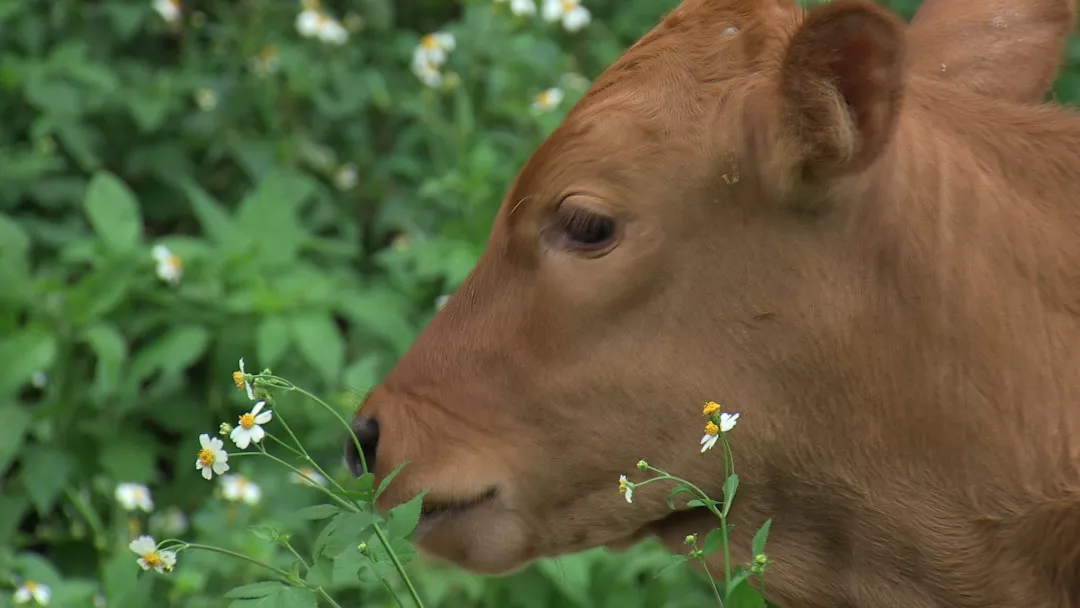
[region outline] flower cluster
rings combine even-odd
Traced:
[[[319,0],[302,0],[301,4],[303,9],[297,16],[295,25],[298,32],[302,37],[314,38],[326,43],[337,45],[345,44],[349,36],[348,31],[343,24],[321,10]]]
[[[719,404],[713,401],[708,401],[703,408],[703,414],[708,420],[705,425],[704,434],[701,440],[701,452],[703,453],[714,446],[718,440],[721,433],[726,433],[733,429],[738,421],[739,413],[732,414],[721,412],[722,408]]]
[[[158,549],[157,544],[152,537],[143,535],[132,541],[129,545],[129,549],[139,556],[137,561],[144,571],[152,569],[160,573],[164,573],[172,570],[176,563],[176,552]]]
[[[430,87],[438,87],[443,85],[445,80],[441,71],[448,58],[450,52],[456,48],[456,40],[452,33],[445,32],[434,32],[424,36],[414,51],[412,62],[412,71],[423,83]]]
[[[550,22],[561,21],[563,28],[569,32],[576,32],[588,25],[591,20],[591,13],[582,5],[580,0],[544,0],[543,9],[543,18]]]

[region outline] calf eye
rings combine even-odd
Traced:
[[[604,249],[610,245],[615,239],[617,225],[614,218],[580,206],[563,203],[556,211],[553,220],[553,226],[563,246],[580,250],[593,251]]]

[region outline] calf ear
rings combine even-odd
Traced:
[[[795,145],[795,153],[805,178],[816,179],[859,171],[875,160],[890,138],[897,122],[903,88],[905,35],[903,23],[891,13],[865,0],[836,0],[810,10],[790,40],[781,66],[780,91],[786,122],[785,129]]]

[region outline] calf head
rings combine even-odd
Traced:
[[[409,460],[381,501],[386,508],[429,488],[416,541],[423,550],[480,573],[506,573],[533,559],[601,545],[620,544],[661,530],[670,514],[663,490],[639,492],[631,506],[617,492],[618,478],[642,458],[684,475],[720,497],[720,454],[700,453],[703,403],[713,399],[742,414],[736,455],[745,468],[805,429],[792,412],[802,380],[817,363],[840,351],[866,280],[851,263],[850,225],[857,208],[844,198],[889,150],[904,92],[904,25],[891,14],[865,0],[841,0],[805,12],[778,0],[688,0],[607,70],[523,167],[506,196],[483,254],[472,273],[363,405],[356,419],[366,458],[379,478]]]

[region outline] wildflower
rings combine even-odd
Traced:
[[[456,40],[453,34],[445,32],[434,32],[424,36],[414,51],[412,63],[412,71],[429,87],[437,87],[442,85],[443,81],[441,69],[447,60],[448,54],[456,48]]]
[[[718,439],[718,435],[720,428],[711,420],[705,424],[705,433],[702,438],[701,441],[702,446],[700,451],[703,453],[714,446]]]
[[[39,370],[34,373],[31,378],[31,383],[35,388],[42,389],[46,387],[48,382],[48,378],[44,371]]]
[[[591,14],[586,8],[582,6],[580,0],[544,0],[543,11],[543,18],[547,21],[552,22],[561,20],[563,27],[570,32],[575,32],[588,25],[591,19]]]
[[[149,513],[153,510],[154,506],[149,489],[145,485],[136,483],[119,483],[115,489],[114,494],[115,498],[126,511],[133,511],[139,509],[145,512]]]
[[[739,417],[739,413],[730,414],[726,413],[721,413],[719,425],[721,432],[726,433],[732,430],[735,426]]]
[[[437,311],[442,309],[448,301],[451,295],[447,294],[442,294],[435,299],[434,304]]]
[[[165,21],[171,24],[177,22],[181,16],[181,4],[180,0],[154,0],[153,7],[161,16]]]
[[[239,370],[233,372],[233,380],[238,389],[242,389],[246,390],[247,395],[250,400],[255,400],[255,395],[252,386],[248,381],[246,375],[246,371],[242,356],[239,360]]]
[[[325,477],[317,471],[310,467],[302,467],[298,469],[304,475],[298,474],[296,471],[290,472],[290,480],[300,484],[311,485],[325,486],[327,481]]]
[[[509,0],[510,9],[513,14],[526,17],[534,15],[537,11],[535,1],[533,0]],[[503,2],[507,0],[498,0],[496,1]]]
[[[296,16],[295,27],[302,37],[316,38],[326,43],[342,45],[348,38],[348,31],[340,22],[321,11],[317,0],[304,0],[303,4],[304,10]]]
[[[619,482],[619,491],[625,498],[628,503],[632,503],[632,496],[634,485],[633,483],[629,481],[625,475],[620,475]]]
[[[212,90],[204,88],[196,90],[195,97],[196,103],[201,110],[205,112],[209,112],[216,108],[218,101],[217,95]]]
[[[173,285],[177,285],[182,275],[183,267],[182,260],[164,245],[158,244],[152,249],[152,256],[157,263],[156,273],[160,279]]]
[[[233,429],[232,425],[224,421],[219,427],[218,434],[222,436],[229,436]]]
[[[231,501],[242,501],[252,505],[257,504],[261,498],[261,488],[244,476],[239,474],[231,474],[221,477],[221,481],[224,499]]]
[[[186,514],[180,509],[176,507],[170,507],[163,512],[156,513],[151,518],[150,523],[151,527],[159,531],[164,535],[168,537],[175,537],[180,535],[187,531],[189,526]]]
[[[707,417],[711,416],[717,412],[721,411],[721,406],[717,403],[713,401],[708,401],[705,405],[703,409],[703,415]]]
[[[28,603],[32,600],[39,605],[46,606],[49,604],[51,597],[51,590],[47,585],[41,584],[31,580],[26,580],[15,592],[13,598],[14,604],[18,605]]]
[[[217,438],[212,438],[207,434],[200,434],[200,440],[201,448],[198,454],[196,465],[196,469],[202,471],[202,476],[209,481],[214,473],[221,475],[228,471],[230,467],[227,463],[228,459],[228,454],[222,449],[223,445],[223,441]]]
[[[684,543],[688,546],[693,546],[696,542],[696,535],[691,535],[685,536]]]
[[[550,111],[559,105],[562,101],[564,97],[564,93],[561,88],[553,87],[545,90],[537,95],[532,105],[533,111],[538,113]]]
[[[164,550],[158,550],[157,545],[153,538],[149,536],[143,535],[132,541],[129,545],[129,549],[141,557],[137,560],[143,571],[153,569],[160,573],[172,570],[176,562],[176,556],[175,552]]]
[[[358,180],[357,169],[355,164],[349,163],[338,168],[334,176],[335,185],[341,190],[347,190],[352,188],[357,184]]]
[[[246,449],[251,442],[258,443],[264,438],[265,432],[261,426],[272,420],[272,411],[260,412],[266,405],[265,401],[259,401],[253,407],[251,411],[240,416],[238,426],[233,428],[230,437],[240,449]]]
[[[648,463],[643,459],[642,459],[637,462],[636,467],[640,470],[644,471],[648,469]]]
[[[250,65],[253,72],[259,76],[264,76],[277,71],[280,65],[280,61],[275,45],[268,45],[262,48],[257,55],[250,60]]]

